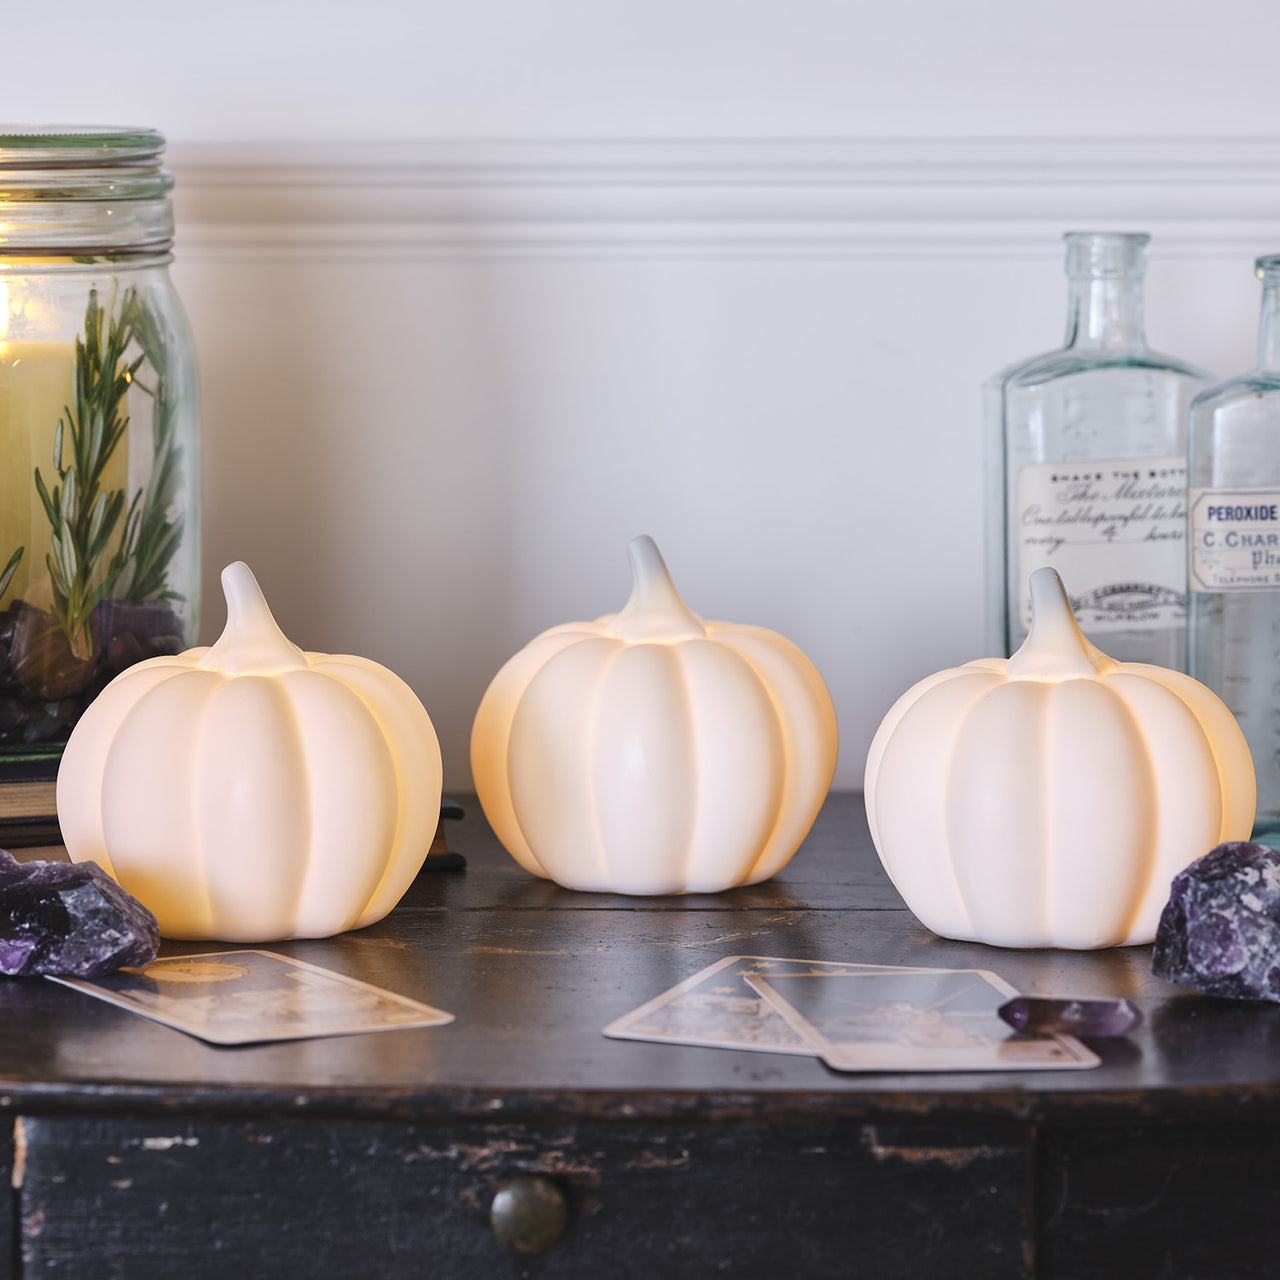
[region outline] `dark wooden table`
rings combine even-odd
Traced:
[[[451,1027],[222,1050],[42,980],[0,980],[0,1173],[0,1277],[214,1277],[686,1277],[1211,1277],[1218,1280],[1280,1275],[1280,1009],[1216,1001],[1173,989],[1149,976],[1149,947],[1095,953],[1011,952],[942,940],[917,925],[882,873],[869,842],[859,796],[834,795],[794,862],[772,883],[713,897],[642,899],[574,894],[530,878],[499,850],[472,799],[450,842],[470,859],[467,872],[423,875],[388,920],[334,940],[280,944],[276,949],[453,1011]],[[807,1058],[606,1040],[604,1025],[718,958],[736,954],[992,969],[1025,993],[1127,995],[1146,1012],[1145,1026],[1129,1040],[1093,1042],[1104,1064],[1093,1072],[842,1076]],[[515,1254],[496,1239],[488,1217],[495,1191],[522,1175],[536,1175],[564,1193],[570,1214],[563,1236],[540,1255]],[[219,949],[187,943],[165,954]]]

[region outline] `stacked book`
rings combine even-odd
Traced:
[[[58,758],[32,761],[0,760],[0,848],[14,849],[62,844],[57,820],[55,790]]]

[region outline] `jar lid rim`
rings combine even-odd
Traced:
[[[21,125],[0,123],[0,166],[38,166],[44,164],[103,164],[143,161],[160,157],[165,145],[164,136],[156,129],[117,126],[63,125]]]

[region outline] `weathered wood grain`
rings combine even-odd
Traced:
[[[1039,1240],[1045,1280],[1108,1280],[1116,1276],[1149,1276],[1169,1280],[1269,1280],[1280,1273],[1275,1226],[1280,1217],[1280,1119],[1270,1123],[1097,1127],[1058,1130],[1044,1135],[1041,1156]]]
[[[874,856],[858,796],[833,796],[801,853],[775,882],[715,898],[638,899],[571,893],[528,876],[500,850],[472,802],[453,843],[469,857],[467,872],[421,875],[403,904],[378,925],[329,940],[275,944],[275,949],[451,1010],[458,1021],[443,1028],[223,1050],[47,982],[0,980],[0,1111],[216,1109],[423,1118],[571,1108],[582,1114],[683,1115],[735,1107],[744,1114],[815,1109],[870,1119],[909,1115],[983,1114],[1044,1121],[1056,1116],[1222,1114],[1280,1104],[1280,1007],[1231,1006],[1175,990],[1151,976],[1148,947],[1090,953],[1016,952],[946,941],[926,931],[900,904]],[[713,961],[731,954],[766,954],[878,963],[990,968],[1027,994],[1126,995],[1144,1010],[1148,1021],[1131,1041],[1098,1043],[1105,1064],[1098,1071],[986,1075],[835,1075],[813,1059],[612,1041],[600,1035],[604,1025]],[[219,949],[216,944],[166,944],[167,954]]]
[[[244,1277],[557,1276],[873,1276],[1246,1277],[1276,1274],[1259,1227],[1280,1212],[1280,1180],[1270,1173],[1280,1141],[1280,1007],[1209,1000],[1153,979],[1148,947],[1092,953],[1009,952],[934,937],[904,909],[874,857],[858,796],[833,796],[798,858],[772,883],[711,898],[640,899],[570,893],[525,875],[498,847],[475,807],[449,834],[469,870],[423,875],[383,923],[330,940],[276,944],[278,950],[454,1011],[450,1027],[221,1050],[43,980],[0,980],[0,1215],[0,1276]],[[1026,994],[1127,996],[1147,1014],[1133,1038],[1094,1044],[1104,1063],[1096,1072],[841,1076],[809,1058],[606,1040],[602,1026],[719,958],[738,953],[993,970]],[[545,1258],[515,1260],[495,1243],[485,1217],[495,1187],[522,1172],[553,1177],[570,1197],[570,1227]],[[165,945],[167,954],[223,949],[211,944]]]
[[[724,1275],[753,1280],[792,1275],[813,1278],[1023,1277],[1029,1273],[1023,1252],[1029,1153],[1014,1130],[992,1127],[941,1131],[923,1126],[719,1125],[707,1122],[644,1127],[615,1123],[441,1126],[283,1121],[140,1123],[45,1118],[31,1121],[22,1213],[24,1276],[74,1276],[79,1280],[221,1280],[234,1275],[468,1279],[526,1274],[585,1280]],[[564,1190],[571,1215],[565,1235],[535,1259],[511,1254],[496,1240],[486,1214],[500,1185],[528,1173],[550,1179]]]
[[[14,1232],[16,1205],[14,1193],[14,1147],[13,1140],[14,1118],[6,1115],[0,1117],[0,1280],[11,1280],[18,1275],[17,1241]]]

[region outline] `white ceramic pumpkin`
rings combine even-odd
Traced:
[[[930,930],[948,937],[1011,947],[1091,948],[1151,942],[1174,875],[1221,841],[1248,839],[1255,813],[1255,777],[1247,743],[1229,710],[1209,689],[1187,676],[1158,666],[1115,662],[1080,633],[1058,574],[1047,567],[1030,576],[1033,625],[1024,645],[1009,659],[981,660],[935,674],[915,685],[890,709],[873,740],[866,763],[865,800],[872,837],[886,870],[912,911]]]
[[[236,562],[221,575],[229,613],[226,628],[214,646],[145,661],[123,671],[88,708],[69,739],[58,775],[56,806],[66,846],[74,861],[94,860],[155,913],[165,937],[261,943],[290,937],[322,937],[373,923],[394,907],[422,865],[438,823],[442,762],[434,728],[416,695],[388,669],[364,658],[303,652],[281,633],[248,566]]]
[[[550,629],[534,639],[499,671],[482,700],[473,726],[471,757],[476,788],[487,819],[507,850],[528,871],[573,889],[640,894],[711,892],[765,880],[786,865],[813,823],[831,782],[837,754],[837,724],[829,693],[814,666],[794,644],[767,628],[702,621],[678,597],[653,539],[641,536],[628,545],[635,589],[621,613]]]

